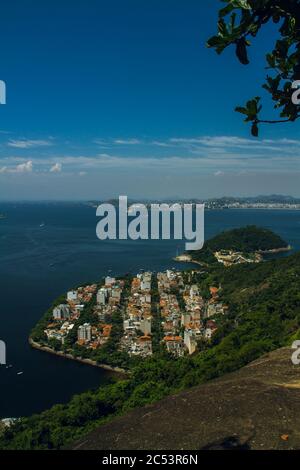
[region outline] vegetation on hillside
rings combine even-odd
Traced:
[[[288,247],[287,243],[278,235],[268,229],[258,227],[253,225],[222,232],[211,239],[205,242],[204,246],[201,250],[189,252],[193,259],[208,264],[217,263],[214,253],[221,250],[231,250],[247,254],[257,252],[261,252],[280,249]]]
[[[220,296],[230,307],[228,314],[219,321],[219,328],[210,346],[190,356],[176,359],[170,357],[163,351],[159,351],[150,358],[135,365],[129,378],[74,397],[68,404],[55,406],[40,414],[21,419],[0,438],[0,447],[4,449],[49,449],[60,448],[83,435],[93,428],[117,415],[125,413],[129,409],[157,401],[163,397],[238,369],[267,352],[288,344],[293,340],[300,337],[300,253],[278,260],[273,260],[255,265],[239,265],[224,269],[211,270],[205,277],[197,275],[194,280],[200,282],[203,290],[213,284],[221,286]]]

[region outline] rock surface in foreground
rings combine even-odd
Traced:
[[[285,348],[273,352],[265,356],[236,372],[202,385],[193,388],[174,396],[166,398],[155,404],[137,409],[98,428],[72,446],[73,449],[134,450],[142,449],[155,450],[168,450],[183,449],[187,450],[237,448],[246,449],[300,449],[300,366],[291,365],[291,348]]]

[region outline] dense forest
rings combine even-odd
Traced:
[[[204,292],[211,283],[221,286],[220,297],[230,306],[228,314],[219,320],[219,328],[208,348],[200,349],[193,355],[176,359],[159,349],[151,358],[141,361],[133,367],[130,376],[125,380],[120,380],[98,389],[75,396],[68,404],[55,406],[40,414],[18,420],[11,428],[7,429],[0,439],[0,449],[53,449],[60,448],[80,437],[98,425],[129,410],[158,400],[163,397],[220,376],[228,372],[238,369],[267,352],[291,343],[295,339],[300,338],[300,253],[282,259],[272,260],[253,265],[241,265],[224,268],[212,269],[204,275],[195,274],[195,281],[199,283]]]

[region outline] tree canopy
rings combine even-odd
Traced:
[[[219,55],[229,46],[234,46],[237,58],[244,65],[249,64],[248,49],[251,45],[251,39],[256,38],[262,27],[271,21],[278,25],[278,36],[273,49],[266,54],[266,67],[268,71],[263,88],[269,93],[274,104],[274,108],[278,110],[279,115],[277,120],[270,120],[261,117],[262,106],[261,97],[257,96],[247,101],[246,105],[236,107],[236,111],[245,116],[245,122],[251,123],[251,131],[253,136],[257,137],[259,133],[259,123],[266,123],[272,124],[296,121],[300,115],[300,107],[292,98],[295,88],[300,84],[295,83],[300,77],[300,0],[221,0],[227,5],[219,10],[218,33],[207,41],[207,46],[214,48]]]

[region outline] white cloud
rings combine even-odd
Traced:
[[[162,147],[166,148],[174,146],[169,142],[171,141],[166,142],[162,141],[159,141],[156,140],[151,142],[151,144],[154,146]]]
[[[52,173],[58,173],[62,171],[62,164],[60,163],[55,163],[50,169],[49,171]]]
[[[29,161],[18,165],[15,167],[9,167],[5,166],[1,168],[0,169],[0,173],[31,173],[33,170],[33,162],[31,161]]]
[[[22,149],[28,149],[36,147],[51,146],[52,142],[49,140],[36,140],[22,139],[20,140],[9,140],[7,144],[10,147]]]
[[[33,165],[32,161],[28,161],[28,162],[21,164],[17,165],[16,170],[16,172],[21,173],[32,172],[33,168]]]
[[[147,171],[168,167],[172,172],[181,171],[182,173],[195,172],[206,174],[217,177],[230,172],[249,170],[254,171],[264,171],[271,167],[273,171],[282,171],[286,169],[292,169],[298,171],[300,167],[300,140],[284,139],[254,139],[235,136],[206,136],[191,138],[174,138],[163,141],[130,139],[133,145],[138,146],[133,149],[117,146],[111,141],[113,150],[106,153],[82,154],[73,154],[70,148],[70,153],[49,155],[35,155],[31,156],[34,166],[34,170],[40,174],[59,173],[63,170],[64,175],[82,175],[88,172],[89,176],[95,171],[123,168],[131,172],[143,169]],[[16,173],[33,171],[32,164],[26,158],[18,156],[0,156],[0,173]],[[118,138],[118,142],[129,142]],[[137,145],[141,142],[141,148]]]
[[[118,139],[114,140],[114,143],[120,145],[139,145],[143,143],[142,141],[138,139],[133,138],[131,139]]]

